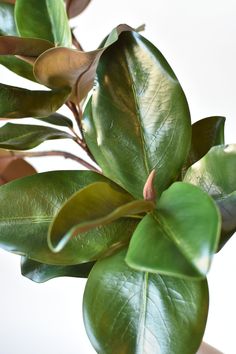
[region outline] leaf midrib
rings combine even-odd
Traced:
[[[180,246],[178,242],[176,240],[176,236],[175,238],[174,233],[172,230],[166,223],[164,219],[159,212],[159,215],[160,219],[153,213],[152,215],[154,219],[160,226],[164,232],[165,237],[166,237],[171,241],[172,241],[180,253],[185,259],[193,268],[197,273],[198,275],[202,275],[201,273],[194,263],[191,262],[191,257],[188,256]]]
[[[150,172],[150,169],[149,169],[147,153],[145,147],[145,138],[144,138],[142,122],[141,117],[139,105],[137,98],[137,96],[135,84],[132,77],[130,73],[131,72],[127,58],[124,55],[124,60],[126,61],[127,69],[128,72],[132,90],[135,107],[137,120],[138,120],[138,129],[140,137],[141,143],[141,148],[143,152],[143,156],[144,166],[146,170],[147,174],[147,178]]]

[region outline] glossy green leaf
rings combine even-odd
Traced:
[[[187,102],[181,87],[172,70],[160,52],[148,41],[137,33],[125,32],[120,35],[119,40],[106,50],[101,58],[97,72],[96,83],[92,97],[87,106],[83,120],[84,135],[90,150],[106,176],[110,178],[122,186],[138,199],[142,196],[143,187],[151,171],[156,169],[155,185],[158,197],[178,175],[187,156],[189,149],[191,134],[190,116]]]
[[[222,248],[223,246],[234,233],[236,230],[236,155],[236,145],[227,145],[225,146],[217,146],[212,148],[203,158],[188,169],[184,180],[198,186],[211,195],[216,202],[221,212],[222,224],[220,243],[218,248]]]
[[[12,252],[23,255],[43,263],[59,265],[70,265],[88,262],[95,260],[114,249],[119,247],[127,242],[131,236],[137,222],[129,219],[125,219],[119,220],[109,225],[95,229],[91,232],[84,234],[87,239],[86,248],[81,250],[80,238],[75,238],[69,242],[62,252],[58,253],[51,252],[47,243],[47,235],[49,226],[62,204],[77,191],[92,183],[100,181],[113,184],[102,175],[89,171],[59,171],[38,174],[9,183],[0,187],[0,205],[4,205],[4,208],[0,208],[0,247]]]
[[[3,36],[1,37],[0,38],[0,55],[19,55],[23,56],[36,57],[38,56],[47,50],[53,47],[53,44],[48,41],[40,39],[30,38],[24,38],[13,36]]]
[[[73,136],[63,131],[48,127],[44,126],[23,124],[16,124],[8,123],[0,128],[0,148],[12,150],[26,150],[34,148],[42,143],[47,140],[60,139],[73,139]]]
[[[58,277],[62,277],[66,276],[71,277],[87,278],[95,262],[92,262],[81,264],[69,266],[50,265],[38,262],[30,259],[26,257],[22,257],[21,262],[21,271],[22,275],[37,283],[42,283],[54,278]]]
[[[63,115],[62,115],[58,113],[55,113],[47,117],[41,118],[37,118],[38,120],[54,125],[58,126],[62,126],[72,128],[73,126],[73,122],[68,118]]]
[[[162,195],[157,205],[157,211],[144,217],[137,227],[131,240],[126,260],[129,266],[142,271],[146,271],[180,277],[204,277],[209,269],[211,261],[218,244],[220,228],[220,219],[219,212],[215,205],[214,201],[204,192],[201,189],[189,184],[181,182],[176,182],[167,190]]]
[[[65,102],[70,94],[70,90],[66,88],[60,90],[44,91],[33,91],[17,87],[0,84],[0,98],[1,102],[0,109],[0,118],[13,118],[36,117],[42,117],[47,116],[57,111]]]
[[[65,0],[66,4],[66,8],[69,19],[70,18],[77,16],[82,12],[85,10],[85,9],[89,4],[91,0]]]
[[[155,206],[153,202],[144,200],[133,200],[133,197],[123,190],[104,182],[98,182],[90,185],[79,191],[75,194],[64,204],[55,217],[49,231],[49,245],[52,250],[56,252],[61,251],[69,241],[71,238],[80,237],[81,251],[85,248],[88,241],[89,236],[83,233],[97,227],[111,223],[111,222],[126,216],[138,214],[152,210]],[[97,242],[99,245],[99,238]]]
[[[224,132],[225,118],[220,116],[211,117],[205,118],[196,122],[192,126],[192,138],[191,147],[188,159],[187,165],[190,166],[199,160],[214,146],[224,144]]]
[[[196,281],[184,280],[161,275],[135,271],[129,268],[124,262],[125,250],[115,255],[97,262],[90,273],[85,290],[83,303],[84,321],[86,330],[91,342],[97,353],[108,354],[129,354],[134,353],[157,354],[191,354],[196,353],[203,335],[207,317],[208,307],[208,290],[206,281]]]
[[[37,60],[34,65],[34,72],[38,81],[44,85],[53,88],[60,88],[66,86],[73,88],[73,93],[74,99],[80,102],[92,88],[94,80],[99,59],[106,48],[118,40],[120,34],[124,31],[129,31],[133,29],[126,25],[120,25],[113,30],[104,42],[103,46],[98,49],[93,51],[85,52],[67,48],[53,48],[42,54]]]
[[[22,37],[31,37],[43,39],[47,40],[53,43],[57,46],[71,46],[71,36],[70,29],[68,21],[63,0],[17,0],[15,7],[15,16],[17,27],[19,32]],[[25,13],[27,8],[27,14]]]
[[[15,23],[14,14],[14,6],[13,4],[5,3],[0,2],[0,36],[11,35],[17,35],[17,31]]]
[[[27,62],[21,59],[11,55],[3,55],[5,56],[0,56],[0,64],[4,66],[16,74],[23,77],[27,79],[35,82],[36,80],[33,73],[33,66]]]

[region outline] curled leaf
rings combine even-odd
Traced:
[[[106,225],[116,220],[126,216],[136,215],[154,209],[154,205],[152,201],[139,200],[135,200],[125,191],[114,186],[112,186],[104,182],[98,182],[90,185],[81,190],[74,195],[64,204],[55,217],[49,231],[48,240],[50,248],[55,252],[59,252],[63,249],[70,239],[76,238],[79,235],[97,227]],[[89,235],[84,235],[85,239],[89,240]]]
[[[123,31],[129,31],[133,29],[126,25],[120,25],[112,31],[105,42],[103,47],[93,51],[85,52],[67,48],[54,48],[47,51],[40,56],[36,61],[34,65],[34,73],[38,81],[44,85],[53,88],[61,88],[67,86],[73,88],[73,93],[74,99],[80,102],[87,94],[92,87],[95,76],[98,63],[101,56],[108,46],[115,42]]]

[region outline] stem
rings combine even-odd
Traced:
[[[87,145],[83,139],[83,134],[82,125],[81,120],[82,122],[82,111],[79,105],[77,109],[77,107],[74,102],[70,101],[69,100],[66,104],[73,114],[79,129],[82,139],[76,134],[73,128],[72,128],[74,133],[76,136],[76,141],[80,146],[88,155],[96,164],[96,162],[94,158]]]
[[[81,45],[78,41],[73,31],[73,29],[71,29],[72,42],[76,49],[80,51],[84,51]]]
[[[67,159],[68,158],[77,162],[83,166],[90,170],[98,173],[101,174],[101,171],[100,171],[89,163],[79,157],[76,156],[68,152],[55,150],[54,151],[50,151],[32,152],[22,152],[10,151],[11,155],[11,157],[18,158],[32,158],[36,157],[53,156],[59,156],[63,157]],[[0,159],[9,158],[9,154],[7,155],[2,155],[1,154]]]

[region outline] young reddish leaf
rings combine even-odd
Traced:
[[[65,0],[66,4],[66,10],[69,18],[70,18],[74,17],[78,15],[82,12],[83,12],[86,7],[88,6],[91,1],[92,0]]]

